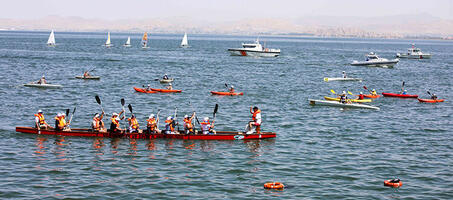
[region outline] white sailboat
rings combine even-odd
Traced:
[[[108,36],[107,40],[104,45],[106,47],[110,47],[114,45],[111,44],[110,33],[111,32],[108,32]]]
[[[126,47],[131,47],[130,37],[129,36],[126,42],[123,46]]]
[[[187,33],[185,33],[180,45],[180,47],[189,47],[187,35]]]
[[[50,34],[48,39],[47,44],[49,47],[55,47],[56,45],[54,33],[54,30],[52,30]]]
[[[145,49],[149,48],[147,45],[148,39],[147,32],[145,32],[142,38],[142,48]]]

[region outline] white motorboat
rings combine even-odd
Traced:
[[[361,83],[362,79],[360,78],[352,78],[348,77],[344,78],[344,77],[333,78],[325,77],[324,80],[325,82],[334,81],[360,81]]]
[[[47,42],[47,46],[51,47],[55,47],[56,45],[54,33],[54,30],[52,30],[50,34]]]
[[[280,49],[271,49],[263,47],[259,42],[258,38],[254,43],[244,43],[242,44],[242,48],[236,48],[228,49],[228,50],[232,56],[245,56],[264,57],[275,57],[279,56],[280,52],[281,52]]]
[[[131,47],[130,37],[129,36],[126,42],[123,46],[126,47]]]
[[[366,55],[366,61],[358,61],[354,60],[351,64],[351,65],[356,66],[370,66],[379,67],[390,68],[392,67],[399,62],[399,59],[394,59],[390,60],[385,58],[381,58],[376,54],[372,52],[370,52],[370,53]]]
[[[185,33],[181,42],[180,47],[186,48],[184,47],[189,47],[187,33]]]
[[[106,41],[104,45],[106,47],[110,47],[114,45],[111,44],[110,33],[111,32],[108,32],[108,36]]]
[[[431,54],[427,53],[423,53],[419,48],[416,48],[414,44],[412,44],[412,48],[409,48],[407,53],[397,53],[396,56],[397,58],[401,58],[418,59],[429,59],[431,58]]]
[[[360,108],[371,109],[380,110],[380,108],[378,107],[362,104],[352,103],[343,103],[335,101],[319,100],[308,99],[310,105],[317,105],[330,106],[346,108]]]

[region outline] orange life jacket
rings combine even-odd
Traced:
[[[253,121],[256,121],[256,115],[262,111],[258,109],[257,111],[253,113],[252,118]]]
[[[184,123],[186,124],[184,124],[187,129],[192,129],[193,125],[192,126],[191,120],[186,118],[185,120],[184,118]]]
[[[206,122],[204,121],[200,123],[202,129],[207,126],[211,124],[209,121]],[[210,125],[208,130],[201,130],[204,131],[211,131],[212,129]]]
[[[170,127],[170,131],[174,132],[172,131],[174,131],[173,122],[172,124],[173,120],[167,120],[164,122],[168,124],[167,125]]]
[[[39,124],[42,125],[45,123],[45,119],[43,114],[38,114],[40,113],[34,115],[39,118]]]
[[[61,119],[59,121],[59,126],[63,126],[62,127],[66,126],[66,122],[65,118],[61,117]]]
[[[129,118],[128,121],[130,121],[132,129],[137,129],[139,124],[138,123],[137,119],[135,118]]]
[[[152,131],[156,129],[157,125],[156,119],[152,118],[145,121],[148,121],[148,128],[149,126],[151,131]]]

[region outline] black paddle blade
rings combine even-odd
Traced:
[[[132,112],[132,108],[131,104],[128,104],[129,111],[132,113],[134,112]]]
[[[214,110],[214,114],[216,114],[218,110],[218,104],[216,104]]]
[[[76,107],[74,107],[72,114],[74,114],[76,110]]]
[[[70,109],[66,109],[66,116],[68,116],[69,115]]]
[[[428,90],[427,93],[432,96],[430,92]]]
[[[125,101],[123,97],[121,100],[122,107],[123,106],[125,105]]]
[[[404,87],[405,83],[403,80],[402,87]]]
[[[369,89],[365,86],[362,87],[367,90]]]
[[[101,105],[101,101],[99,96],[97,94],[95,97],[98,104]]]
[[[225,87],[228,88],[227,82],[226,84],[225,82]]]

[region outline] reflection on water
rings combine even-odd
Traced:
[[[66,149],[64,148],[68,145],[66,144],[65,143],[65,137],[63,136],[56,136],[54,143],[56,145],[55,148],[55,155],[60,158],[56,160],[60,161],[64,161],[68,159],[66,157],[65,159],[66,153]]]
[[[47,141],[47,138],[43,136],[38,136],[36,139],[36,144],[35,142],[36,148],[38,150],[33,151],[35,152],[35,155],[41,155],[45,154],[45,149],[44,142]]]

